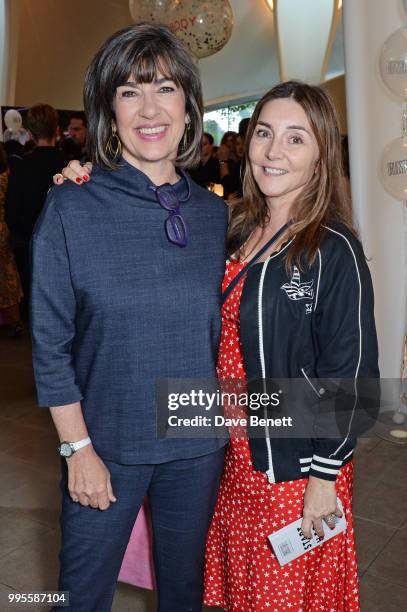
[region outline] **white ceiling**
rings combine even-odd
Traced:
[[[212,106],[231,99],[246,99],[253,95],[259,95],[268,89],[280,80],[277,52],[274,31],[274,23],[273,16],[265,0],[230,0],[235,16],[235,25],[231,38],[225,47],[215,55],[200,61],[200,65],[204,87],[205,100],[207,105]],[[337,30],[328,69],[327,79],[332,78],[344,73],[343,27],[340,19]]]

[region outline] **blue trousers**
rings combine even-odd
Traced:
[[[224,462],[224,449],[196,458],[179,460],[153,465],[123,465],[104,461],[111,474],[112,485],[117,501],[104,511],[83,506],[72,501],[68,493],[66,467],[61,482],[63,498],[61,519],[62,541],[59,589],[70,593],[70,605],[63,610],[75,612],[110,612],[120,568],[133,526],[145,495],[148,494],[153,530],[153,550],[158,592],[158,612],[202,612],[204,550],[207,532],[213,512]]]

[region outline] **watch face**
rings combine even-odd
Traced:
[[[73,451],[69,443],[67,442],[62,442],[59,448],[59,452],[62,457],[70,457],[73,453]]]

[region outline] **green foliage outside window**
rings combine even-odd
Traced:
[[[243,104],[237,104],[219,108],[204,113],[204,131],[210,133],[214,138],[215,144],[219,145],[222,135],[227,131],[238,131],[238,126],[241,119],[251,116],[257,101],[253,101]]]

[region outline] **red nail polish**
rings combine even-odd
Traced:
[[[75,179],[78,184],[82,183],[82,179],[78,177]]]
[[[82,177],[84,181],[88,181],[89,180],[89,176],[87,175],[85,175]]]

